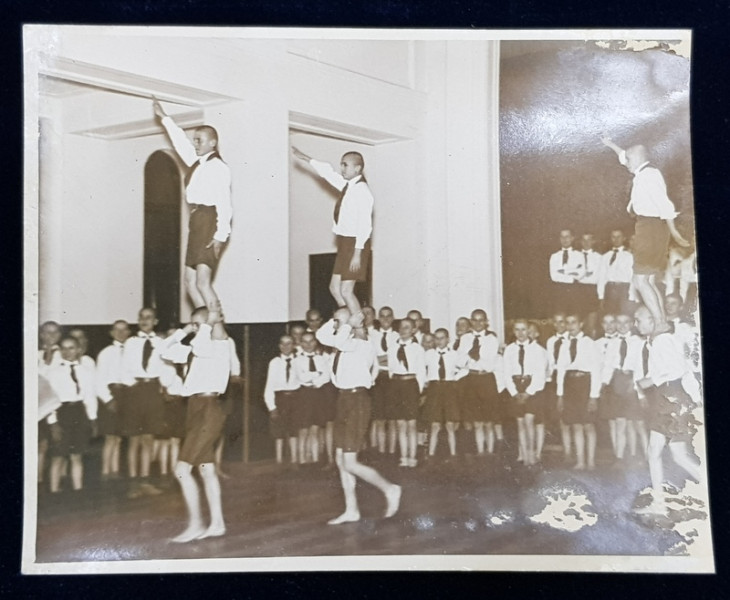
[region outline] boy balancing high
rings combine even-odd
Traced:
[[[211,283],[224,245],[227,241],[231,231],[232,210],[230,169],[221,158],[218,149],[218,133],[212,126],[204,125],[196,129],[191,142],[185,133],[166,113],[158,101],[154,99],[153,108],[156,116],[160,118],[174,148],[180,158],[190,169],[185,178],[186,199],[190,207],[189,236],[185,262],[185,283],[190,298],[196,308],[204,306],[211,310],[220,310],[220,301]]]
[[[330,284],[330,292],[340,308],[347,307],[353,315],[361,311],[361,307],[353,291],[356,281],[365,281],[371,252],[372,215],[374,200],[369,187],[363,175],[364,159],[360,153],[351,151],[344,154],[341,159],[339,175],[328,163],[313,159],[296,148],[292,147],[294,156],[310,166],[319,176],[323,178],[340,192],[340,197],[335,205],[332,231],[336,234],[337,256]]]
[[[655,283],[656,274],[665,270],[670,235],[679,246],[687,247],[691,244],[682,237],[676,228],[674,221],[678,215],[672,202],[667,195],[665,180],[660,171],[650,164],[646,147],[642,145],[634,145],[624,150],[618,146],[608,137],[603,137],[602,142],[617,154],[620,163],[626,167],[633,175],[632,189],[627,211],[636,217],[635,234],[632,243],[632,251],[634,255],[633,276],[632,281],[644,304],[655,321],[657,334],[671,329],[666,322],[661,294]]]

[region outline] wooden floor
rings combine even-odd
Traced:
[[[228,530],[224,537],[179,545],[166,541],[184,529],[185,511],[176,481],[169,480],[163,495],[126,499],[127,481],[93,482],[80,492],[40,493],[38,511],[37,562],[108,561],[142,559],[423,554],[605,554],[662,555],[679,540],[672,529],[651,526],[630,514],[639,490],[650,484],[646,464],[636,464],[626,471],[613,470],[605,463],[592,472],[575,472],[563,465],[560,453],[547,454],[541,468],[527,468],[516,462],[513,449],[507,448],[499,456],[464,458],[452,463],[437,458],[414,469],[399,468],[393,457],[363,454],[363,461],[375,466],[385,477],[403,486],[401,509],[393,519],[382,519],[386,504],[380,492],[364,483],[357,484],[362,518],[358,523],[328,527],[327,520],[343,512],[343,500],[337,472],[312,466],[289,470],[270,463],[245,466],[241,463],[225,463],[224,468],[231,477],[222,481],[225,516]],[[532,522],[529,517],[540,511],[546,489],[571,488],[589,497],[599,521],[574,533]]]

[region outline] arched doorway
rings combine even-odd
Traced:
[[[153,153],[146,162],[144,176],[144,274],[143,289],[144,305],[153,307],[157,310],[160,330],[177,326],[180,319],[181,267],[181,219],[183,184],[183,178],[180,165],[168,150],[160,150]]]

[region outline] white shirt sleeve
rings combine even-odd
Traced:
[[[198,157],[194,147],[187,135],[174,121],[171,117],[166,116],[161,119],[162,124],[166,131],[175,150],[183,162],[189,167],[197,161]]]
[[[310,164],[317,174],[324,179],[339,191],[342,191],[347,182],[341,174],[337,173],[329,163],[310,158]]]

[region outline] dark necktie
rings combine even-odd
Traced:
[[[334,220],[337,225],[338,222],[342,203],[349,186],[349,181],[343,188],[340,196],[335,206],[334,213]]]
[[[642,351],[642,360],[643,376],[646,377],[648,376],[649,366],[649,340],[647,339],[644,344]]]
[[[381,344],[381,349],[383,352],[387,352],[388,348],[387,343],[387,335],[386,331],[382,331]]]
[[[75,385],[77,395],[78,394],[80,394],[80,387],[76,372],[76,369],[75,371],[77,365],[70,363],[69,366],[70,366],[70,370],[71,378],[73,381]]]
[[[316,372],[317,370],[314,358],[314,354],[310,355],[309,356],[309,371],[312,372]]]
[[[460,337],[458,337],[454,343],[453,346],[453,348],[456,352],[459,348],[460,344]]]
[[[554,361],[557,363],[561,346],[562,346],[563,341],[563,337],[558,337],[554,345],[553,355],[554,357]]]
[[[286,379],[287,383],[289,382],[291,370],[291,361],[292,359],[290,357],[285,359],[286,363]]]
[[[481,336],[475,335],[473,342],[472,347],[469,351],[468,354],[471,359],[475,361],[479,361],[480,357],[480,345],[479,341]]]
[[[569,258],[568,250],[566,249],[564,249],[562,255],[562,265],[565,266],[568,262],[568,256]]]
[[[620,352],[620,364],[619,368],[623,370],[623,368],[627,353],[627,341],[625,337],[621,337]]]
[[[439,380],[443,381],[446,377],[446,372],[444,358],[444,352],[439,351],[439,357],[438,370]]]
[[[584,259],[584,265],[586,272],[588,269],[588,253],[587,251],[583,251]]]
[[[571,338],[570,343],[570,361],[572,364],[575,360],[577,355],[577,338]]]
[[[613,265],[617,258],[617,255],[619,250],[618,248],[614,248],[613,251],[613,253],[609,261],[609,266]]]
[[[195,356],[192,348],[191,347],[187,358],[185,374],[183,381],[185,383],[190,375],[192,365],[194,361]]]
[[[518,357],[521,373],[521,375],[524,375],[524,368],[525,352],[525,348],[523,344],[519,344],[519,353]]]
[[[147,337],[144,343],[142,355],[142,368],[146,371],[148,367],[151,355],[152,355],[153,347],[152,343],[149,337]]]
[[[399,347],[397,353],[397,357],[398,361],[402,363],[406,371],[408,371],[409,367],[407,358],[405,350],[405,345],[399,342]]]
[[[336,375],[337,373],[341,352],[340,350],[336,350],[336,351],[333,364],[333,374]]]
[[[200,165],[202,159],[198,158],[189,169],[186,174],[184,179],[185,187],[187,188],[191,180],[193,174]],[[216,150],[207,157],[206,162],[207,162],[215,158],[220,158],[220,155]]]

